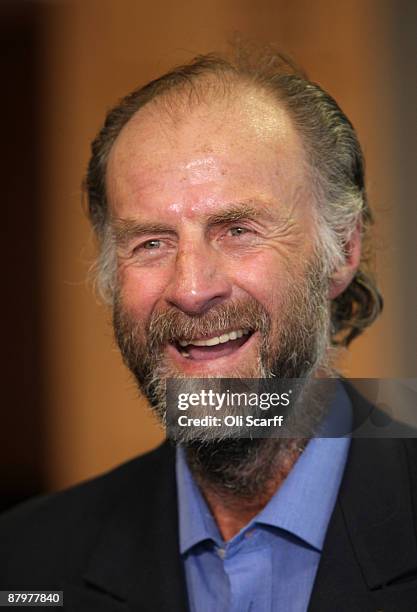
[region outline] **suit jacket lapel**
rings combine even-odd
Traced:
[[[416,571],[417,547],[413,521],[413,511],[404,445],[400,439],[354,438],[352,441],[344,476],[326,537],[321,560],[310,603],[309,611],[346,610],[361,609],[366,601],[372,602],[372,592],[408,574]],[[370,404],[350,390],[350,394],[354,404],[355,420],[363,422],[363,415],[374,410]]]
[[[339,495],[329,526],[309,608],[309,612],[328,612],[359,609],[365,609],[365,602],[372,602],[372,590],[387,584],[410,572],[416,571],[417,548],[413,523],[412,507],[402,442],[398,440],[375,439],[353,439]],[[179,552],[174,450],[167,443],[153,453],[133,463],[120,487],[118,503],[104,525],[84,576],[86,589],[109,602],[108,610],[135,612],[184,612],[188,609],[184,575]],[[348,390],[354,405],[355,419],[362,422],[371,411],[372,406]]]
[[[185,581],[179,552],[174,450],[166,443],[152,454],[135,463],[120,491],[120,501],[102,530],[101,536],[93,553],[84,576],[86,584],[110,595],[119,602],[126,602],[129,610],[154,612],[170,610],[170,612],[184,612],[187,608]]]

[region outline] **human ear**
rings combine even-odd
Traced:
[[[359,266],[361,254],[361,231],[360,224],[358,224],[345,246],[345,260],[332,274],[330,278],[329,289],[329,299],[334,299],[340,295],[348,286],[352,280]]]

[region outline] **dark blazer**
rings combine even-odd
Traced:
[[[168,442],[161,447],[120,467],[105,475],[62,492],[30,501],[0,517],[0,589],[57,589],[64,591],[64,609],[76,612],[185,612],[187,608],[185,581],[179,553],[174,452]],[[415,439],[357,439],[353,438],[340,491],[329,526],[308,612],[417,612],[417,448]],[[349,388],[356,420],[365,420],[374,408],[353,390]]]

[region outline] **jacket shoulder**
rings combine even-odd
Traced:
[[[29,586],[28,579],[39,585],[39,580],[43,573],[49,577],[55,575],[58,584],[64,575],[67,579],[78,575],[82,565],[98,536],[103,523],[121,499],[127,502],[133,489],[146,490],[153,486],[156,474],[172,462],[173,451],[167,443],[142,456],[136,458],[98,477],[89,480],[60,492],[36,497],[0,515],[0,549],[2,553],[0,560],[0,586],[15,584],[22,579],[24,586]]]

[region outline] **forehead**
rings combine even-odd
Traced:
[[[243,90],[233,98],[229,97],[204,103],[191,107],[151,103],[136,113],[119,134],[110,153],[107,170],[107,191],[111,214],[127,216],[141,208],[145,209],[152,203],[153,208],[177,202],[178,206],[190,205],[194,210],[201,205],[207,208],[221,198],[231,199],[236,198],[289,199],[292,192],[298,192],[306,183],[306,165],[302,142],[284,108],[272,101],[270,96]]]

